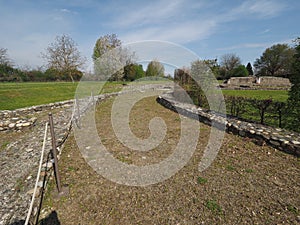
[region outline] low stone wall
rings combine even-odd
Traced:
[[[279,90],[288,90],[292,86],[288,78],[266,76],[264,76],[257,78],[254,76],[251,76],[247,77],[232,77],[228,80],[226,84],[221,84],[220,87],[230,89],[254,89]]]
[[[0,131],[17,130],[15,131],[34,125],[37,119],[34,115],[36,113],[41,112],[47,110],[59,108],[68,107],[74,103],[74,100],[67,100],[69,101],[64,101],[53,103],[35,106],[17,109],[15,110],[1,110],[0,113]]]
[[[300,157],[300,134],[277,128],[266,126],[260,124],[245,122],[233,117],[224,117],[208,110],[204,110],[200,108],[190,104],[179,102],[174,100],[173,94],[166,94],[157,98],[157,102],[169,109],[179,113],[197,120],[211,126],[212,124],[216,127],[221,129],[225,129],[226,132],[245,137],[256,139],[258,143],[267,143],[275,148],[288,153]]]

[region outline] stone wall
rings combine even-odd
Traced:
[[[241,86],[241,85],[245,86],[249,86],[251,87],[256,82],[256,78],[253,76],[249,77],[232,77],[228,80],[227,84],[233,86]]]
[[[261,89],[288,89],[292,86],[288,78],[266,76],[264,76],[257,78],[255,76],[252,76],[248,77],[231,77],[227,82],[227,84],[222,84],[221,86],[225,88],[229,88],[233,89],[242,88]]]
[[[291,84],[288,78],[277,77],[273,77],[265,76],[263,77],[259,77],[256,82],[258,84],[261,86],[268,86],[287,87],[291,87]]]
[[[67,100],[69,101],[64,101],[53,103],[35,106],[17,109],[15,110],[1,110],[0,113],[0,131],[16,130],[20,130],[24,128],[32,126],[36,122],[36,118],[33,114],[38,113],[47,110],[59,108],[68,107],[73,104],[74,100]]]
[[[214,126],[218,127],[225,128],[226,132],[230,133],[244,137],[248,137],[257,140],[258,143],[265,143],[270,145],[277,149],[294,155],[298,157],[300,156],[300,134],[277,128],[266,126],[259,124],[242,121],[234,117],[227,117],[219,115],[208,110],[204,110],[194,105],[189,104],[175,101],[173,95],[169,93],[165,95],[157,97],[157,102],[169,109],[179,113],[197,120],[211,126],[213,121]]]

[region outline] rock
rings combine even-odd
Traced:
[[[271,139],[270,143],[275,146],[280,146],[280,143],[276,141],[272,140]]]
[[[295,145],[300,145],[300,142],[298,141],[293,141],[291,142]]]
[[[11,123],[7,126],[10,128],[13,128],[17,125],[15,123]]]
[[[30,122],[35,123],[37,120],[37,118],[35,117],[33,117],[29,119]]]
[[[27,151],[25,152],[29,153],[33,151],[33,150],[34,149],[30,148],[25,150]]]
[[[36,190],[35,197],[36,198],[38,198],[39,197],[41,193],[41,189],[42,189],[39,185]],[[27,194],[32,195],[33,195],[34,191],[34,189],[32,189],[28,191]]]
[[[18,127],[22,127],[22,124],[21,123],[17,123],[16,126],[16,127],[20,128]]]
[[[23,127],[27,127],[31,125],[31,123],[30,122],[26,122],[22,124]]]
[[[46,163],[45,163],[41,166],[44,168],[48,168],[46,169],[52,168],[53,164],[50,162]]]
[[[254,130],[250,130],[248,131],[252,134],[255,134],[255,131]]]

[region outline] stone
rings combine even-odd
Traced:
[[[250,130],[248,131],[252,134],[255,134],[255,131],[254,130]]]
[[[22,127],[22,124],[21,123],[17,123],[16,126],[17,127]]]
[[[35,123],[37,120],[37,118],[35,117],[33,117],[29,119],[30,122]]]
[[[292,144],[296,145],[300,145],[300,142],[298,141],[292,141]]]
[[[11,123],[7,126],[10,128],[14,128],[16,124],[15,123]]]
[[[52,162],[47,162],[49,163],[45,163],[41,166],[44,168],[48,168],[46,169],[52,168],[53,165]]]
[[[41,192],[41,187],[38,186],[36,190],[35,197],[36,198],[38,198],[40,196]],[[34,189],[32,189],[28,191],[27,194],[32,195],[33,195],[34,191]]]
[[[26,122],[22,124],[23,127],[27,127],[31,125],[31,123],[30,122]]]
[[[27,151],[25,152],[29,153],[33,151],[33,149],[31,148],[29,148],[25,150]]]
[[[239,134],[240,136],[245,137],[246,134],[245,131],[241,130],[240,129]]]
[[[280,143],[278,141],[270,140],[270,143],[275,146],[280,146]]]

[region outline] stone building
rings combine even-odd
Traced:
[[[276,89],[288,89],[292,86],[288,78],[276,77],[266,76],[258,77],[252,76],[248,76],[250,77],[232,77],[228,80],[226,85],[222,85],[223,87],[228,88],[252,88],[257,89],[261,88]]]

